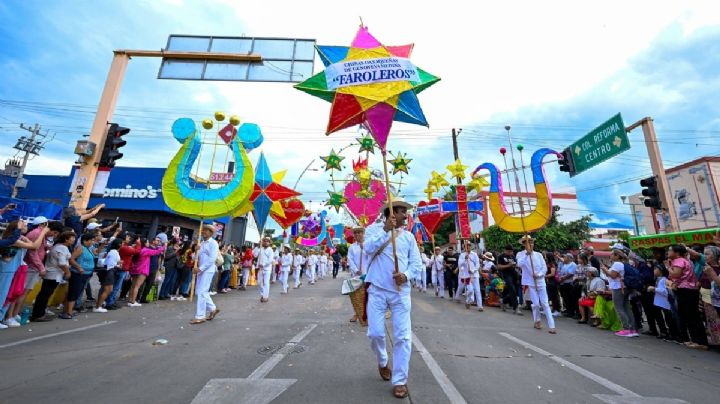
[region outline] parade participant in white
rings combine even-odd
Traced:
[[[304,258],[300,252],[296,250],[294,257],[293,255],[293,260],[291,264],[292,271],[294,282],[294,288],[296,289],[301,286],[300,278],[302,265],[303,265],[305,261]]]
[[[220,311],[215,305],[210,295],[210,289],[213,278],[217,270],[216,261],[219,251],[218,243],[212,238],[216,231],[214,226],[210,225],[203,225],[201,234],[203,240],[198,255],[198,261],[197,268],[193,268],[193,273],[197,274],[196,287],[196,294],[197,298],[195,318],[189,323],[194,324],[204,323],[207,320],[212,320]]]
[[[471,244],[466,241],[465,250],[460,256],[459,261],[459,267],[461,268],[461,272],[466,271],[469,278],[466,293],[466,308],[469,308],[469,305],[473,303],[477,303],[479,311],[483,311],[482,302],[482,298],[479,281],[480,271],[480,261],[478,256],[475,251],[471,251]]]
[[[350,269],[351,276],[356,277],[367,273],[367,266],[369,262],[369,258],[364,251],[364,245],[365,229],[362,227],[357,227],[353,229],[353,234],[355,241],[348,249],[348,265]]]
[[[422,292],[427,292],[427,274],[426,270],[430,264],[430,260],[425,252],[424,252],[422,244],[418,244],[419,251],[424,270],[420,273],[416,281],[418,289]]]
[[[283,246],[284,250],[281,259],[280,280],[283,290],[282,294],[288,294],[288,278],[292,263],[293,259],[293,256],[290,252],[290,246]]]
[[[525,289],[529,289],[529,293],[532,304],[532,312],[535,328],[540,329],[541,325],[540,306],[542,305],[545,314],[550,334],[556,334],[554,319],[550,308],[546,289],[545,276],[547,272],[547,265],[541,253],[533,251],[534,240],[531,236],[527,235],[520,238],[520,243],[524,245],[525,249],[517,253],[516,257],[517,265],[522,269],[522,285]]]
[[[435,295],[444,298],[444,291],[445,287],[444,282],[444,257],[441,253],[440,247],[435,247],[433,256],[431,258],[431,267],[432,283],[435,289]]]
[[[411,290],[409,279],[414,279],[423,269],[415,239],[411,233],[402,229],[407,217],[407,210],[411,205],[400,199],[393,201],[393,211],[391,216],[388,206],[384,207],[385,222],[372,225],[368,228],[364,244],[366,252],[371,259],[368,267],[366,280],[370,285],[368,289],[367,315],[368,319],[368,335],[371,347],[377,358],[380,375],[385,380],[392,380],[395,396],[399,398],[408,396],[407,383],[411,350]],[[388,369],[388,359],[385,336],[385,313],[389,307],[392,316],[393,354],[393,370]],[[398,264],[396,273],[391,242],[391,231],[395,231],[396,253]]]
[[[465,290],[465,305],[468,310],[473,301],[474,293],[472,289],[471,278],[471,272],[474,262],[472,261],[473,257],[470,255],[471,251],[471,246],[466,240],[465,245],[465,251],[460,254],[458,261],[458,288],[453,299],[459,304]],[[477,255],[475,255],[474,259],[477,259]]]
[[[314,285],[315,284],[315,280],[318,261],[318,258],[315,251],[314,250],[310,252],[310,256],[308,258],[308,281],[310,285]]]
[[[262,247],[259,253],[257,266],[258,270],[257,276],[260,287],[259,289],[261,296],[260,302],[267,302],[269,299],[270,282],[271,272],[273,271],[274,255],[272,248],[270,246],[271,241],[268,237],[262,239]]]
[[[327,269],[328,260],[325,251],[322,251],[318,261],[318,268],[317,275],[318,279],[324,279]]]

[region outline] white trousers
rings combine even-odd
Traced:
[[[376,355],[379,367],[387,366],[388,360],[388,355],[386,347],[385,328],[385,313],[389,307],[392,314],[393,354],[392,385],[403,385],[407,384],[412,345],[411,330],[411,299],[409,293],[404,294],[393,291],[387,291],[370,285],[368,292],[367,314],[368,320],[368,336],[371,348]]]
[[[243,281],[242,282],[243,287],[246,287],[248,283],[250,274],[250,268],[243,268],[242,271]]]
[[[444,292],[445,288],[444,281],[444,273],[441,271],[437,271],[433,270],[432,273],[432,277],[433,277],[432,281],[435,288],[436,293],[438,293],[440,297],[444,297]]]
[[[325,266],[321,264],[321,265],[318,266],[317,275],[318,279],[323,279],[325,275]]]
[[[417,280],[417,285],[420,290],[425,291],[427,286],[426,281],[426,272],[424,267]]]
[[[275,270],[275,266],[273,265],[271,268],[271,282],[273,282],[274,283],[277,279],[277,274]]]
[[[282,286],[284,294],[288,292],[288,284],[289,268],[282,268],[280,274],[280,282]]]
[[[553,318],[549,303],[546,289],[546,285],[543,283],[536,286],[532,285],[528,286],[529,296],[532,303],[532,309],[533,321],[537,322],[541,321],[540,308],[542,304],[546,319],[548,328],[555,328],[554,318]]]
[[[474,302],[474,298],[473,287],[472,283],[465,285],[462,280],[458,277],[458,288],[453,299],[459,301],[461,300],[463,291],[465,291],[465,303],[470,304]]]
[[[478,304],[478,308],[482,308],[483,304],[479,278],[473,277],[471,279],[472,291],[474,295],[474,301]]]
[[[262,270],[257,274],[260,294],[265,299],[269,298],[270,286],[270,279],[272,271],[270,268]]]
[[[295,268],[293,271],[294,287],[297,288],[300,286],[300,277],[301,269],[299,268]]]
[[[314,266],[310,266],[309,269],[307,276],[308,274],[308,282],[312,284],[313,283],[315,282],[315,277],[316,267]]]
[[[196,312],[195,319],[206,319],[207,314],[215,310],[216,308],[209,293],[212,281],[216,271],[205,270],[207,271],[202,271],[197,274],[195,293],[197,298],[196,307]]]

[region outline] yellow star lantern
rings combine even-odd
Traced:
[[[435,188],[437,190],[438,190],[442,187],[447,186],[449,186],[449,183],[445,177],[446,173],[441,174],[435,171],[432,171],[431,176],[432,174],[432,178],[430,181]]]
[[[484,176],[475,176],[468,184],[468,186],[475,190],[477,193],[482,192],[483,188],[490,185],[490,183],[486,180]]]
[[[462,164],[461,160],[457,159],[454,163],[447,166],[447,168],[450,173],[452,177],[455,177],[461,180],[465,178],[465,171],[467,168],[467,166]]]

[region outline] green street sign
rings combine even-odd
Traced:
[[[607,121],[597,127],[580,139],[569,146],[574,165],[574,172],[571,172],[571,176],[578,174],[607,160],[631,148],[620,112]]]

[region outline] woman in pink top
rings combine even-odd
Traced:
[[[698,282],[693,269],[693,266],[686,257],[687,249],[684,245],[674,245],[669,248],[668,255],[669,259],[666,263],[666,267],[669,268],[670,279],[673,283],[672,287],[677,301],[679,322],[680,328],[679,330],[680,338],[688,347],[696,349],[707,350],[708,346],[707,336],[698,310],[700,294],[698,287]],[[690,337],[688,342],[688,331]]]
[[[160,239],[156,237],[152,241],[148,246],[147,240],[142,240],[143,247],[138,254],[133,257],[133,264],[129,274],[132,276],[132,284],[128,300],[128,307],[140,307],[141,303],[136,302],[136,300],[140,287],[144,282],[149,273],[150,257],[159,255],[163,253],[165,249],[165,246],[160,246]]]

